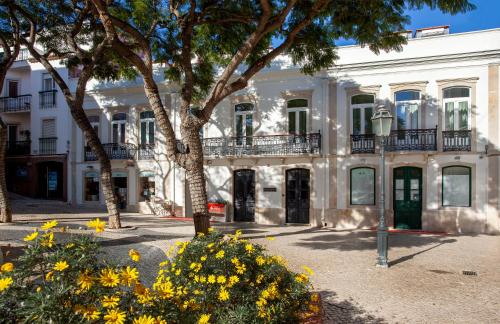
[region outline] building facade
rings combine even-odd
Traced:
[[[274,224],[299,223],[343,229],[374,227],[379,219],[381,178],[379,144],[371,129],[371,117],[379,105],[389,108],[394,118],[386,149],[386,208],[389,227],[465,233],[500,233],[499,194],[499,103],[500,29],[448,35],[447,26],[408,33],[408,43],[401,52],[375,54],[359,46],[345,46],[338,49],[339,59],[335,66],[311,76],[305,75],[285,57],[281,57],[252,79],[248,87],[225,99],[215,110],[211,120],[202,130],[209,199],[227,201],[230,220]],[[3,118],[9,125],[9,150],[10,190],[31,195],[27,190],[45,186],[47,192],[54,188],[54,163],[61,163],[62,193],[56,197],[77,205],[100,206],[104,204],[99,181],[99,166],[91,150],[87,148],[81,132],[71,120],[63,98],[37,64],[28,60],[22,68],[14,66],[9,73],[0,106]],[[155,127],[154,119],[143,92],[142,81],[99,82],[94,81],[89,85],[85,109],[112,161],[114,183],[122,208],[149,213],[161,213],[165,201],[172,201],[176,216],[191,216],[191,207],[184,172],[166,159],[162,136]],[[174,126],[179,133],[178,101],[180,91],[174,86],[160,81],[160,90]],[[48,153],[45,142],[54,137],[58,139]],[[26,148],[26,130],[31,131],[29,154]],[[26,106],[22,94],[31,95],[30,105]],[[34,196],[52,198],[41,189]],[[57,100],[53,108],[46,108],[52,99]],[[15,80],[19,80],[17,94],[13,89]],[[29,185],[34,178],[39,182],[36,186]],[[70,84],[72,71],[66,71]]]

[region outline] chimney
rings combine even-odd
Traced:
[[[416,31],[415,38],[422,38],[436,36],[445,35],[449,34],[449,25],[445,25],[441,26],[437,26],[418,29]]]

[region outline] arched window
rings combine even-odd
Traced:
[[[372,134],[372,125],[371,118],[373,114],[374,100],[374,96],[370,94],[359,94],[351,97],[351,108],[352,112],[351,125],[352,133],[353,135],[366,134]]]
[[[396,113],[397,121],[396,126],[398,130],[415,129],[419,129],[419,110],[421,102],[420,97],[420,92],[413,90],[403,90],[395,93],[395,99]]]
[[[469,130],[471,126],[470,123],[470,111],[471,103],[470,88],[466,87],[451,87],[443,90],[444,123],[444,130],[448,131],[459,130]]]
[[[375,169],[367,167],[359,167],[350,169],[350,205],[375,205]]]
[[[237,145],[252,145],[253,127],[253,115],[254,105],[251,103],[240,103],[235,105],[235,132],[237,139]]]
[[[140,113],[140,142],[142,146],[149,145],[154,145],[155,141],[155,122],[154,115],[153,111],[144,111]]]
[[[118,143],[122,144],[125,143],[126,139],[126,123],[127,115],[124,113],[115,113],[112,117],[112,137],[113,143]]]
[[[308,99],[292,99],[287,102],[288,120],[288,129],[290,134],[303,134],[307,133],[307,123]]]
[[[447,167],[443,167],[442,172],[442,206],[459,207],[471,207],[471,168],[464,166],[449,166]]]

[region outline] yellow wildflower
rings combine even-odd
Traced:
[[[235,275],[233,275],[229,277],[229,286],[231,287],[235,284],[239,282],[239,277]]]
[[[0,292],[1,292],[5,290],[13,283],[13,279],[10,277],[6,277],[4,278],[0,278]]]
[[[244,273],[246,270],[246,265],[244,264],[239,264],[237,265],[236,266],[236,272],[239,274],[244,274]]]
[[[299,274],[295,276],[295,280],[298,282],[305,283],[307,283],[309,278],[308,279],[307,275],[303,274]]]
[[[222,288],[219,293],[218,299],[221,301],[227,301],[229,298],[229,294],[227,290],[223,288]]]
[[[58,221],[54,220],[50,221],[49,221],[43,224],[41,227],[42,230],[47,230],[57,226],[58,225]]]
[[[167,321],[163,319],[159,316],[158,315],[155,319],[155,320],[154,324],[167,324]]]
[[[216,278],[215,275],[209,275],[208,278],[208,282],[212,284],[216,282]]]
[[[208,229],[208,233],[212,233],[214,230],[214,228],[210,227]]]
[[[36,289],[36,292],[41,292],[42,291],[42,287],[38,286]]]
[[[102,221],[98,218],[95,219],[88,222],[87,223],[87,227],[95,229],[96,233],[103,232],[105,227],[106,223]]]
[[[101,270],[101,272],[99,280],[102,285],[106,287],[114,287],[118,285],[119,283],[119,278],[118,274],[112,269],[109,268]]]
[[[129,265],[120,272],[120,275],[121,283],[130,287],[133,283],[137,282],[138,276],[139,278],[139,273],[136,268],[132,268]]]
[[[231,260],[231,262],[235,265],[239,264],[239,261],[237,257],[233,257]]]
[[[203,237],[206,235],[202,232],[198,232],[197,235],[199,237]]]
[[[200,259],[202,262],[207,260],[207,255],[204,255],[200,257]]]
[[[173,297],[174,295],[174,291],[172,283],[169,281],[166,282],[158,285],[157,284],[156,290],[157,290],[160,297],[160,298],[164,299],[168,299]]]
[[[87,320],[91,321],[99,319],[101,313],[94,307],[89,307],[82,310],[82,316]]]
[[[255,259],[257,264],[260,266],[263,266],[261,265],[265,264],[265,258],[259,255],[259,256],[255,258],[257,259]]]
[[[39,234],[38,231],[34,231],[34,232],[26,236],[25,236],[23,240],[27,242],[29,241],[33,241],[38,235]]]
[[[141,254],[140,256],[139,252],[134,249],[130,249],[129,251],[129,255],[131,259],[135,262],[139,262],[140,260]]]
[[[137,283],[134,287],[134,293],[137,298],[137,301],[141,304],[148,304],[152,301],[152,297],[149,288],[144,287],[141,283]]]
[[[74,247],[75,245],[75,244],[71,242],[71,243],[66,244],[65,247],[65,248],[70,249]]]
[[[310,276],[314,275],[314,273],[312,269],[307,266],[303,266],[303,268]]]
[[[106,308],[113,308],[117,307],[120,300],[120,297],[118,296],[103,296],[102,300],[101,301],[103,307]]]
[[[149,315],[143,315],[137,318],[134,318],[133,323],[134,324],[156,324],[157,322],[157,320],[153,317]]]
[[[205,276],[200,276],[199,279],[200,283],[205,283],[207,279],[206,278]]]
[[[209,322],[211,315],[209,314],[202,314],[199,319],[198,322],[198,324],[209,324]]]
[[[49,271],[45,276],[45,280],[48,281],[50,281],[52,278],[54,273],[52,272],[54,271]]]
[[[108,324],[124,324],[125,322],[126,316],[125,312],[122,312],[118,309],[109,309],[104,317],[105,323]]]
[[[227,281],[225,276],[221,275],[220,274],[217,278],[217,283],[221,284],[225,284],[226,282]]]
[[[3,272],[9,272],[13,271],[14,267],[13,263],[9,262],[8,262],[4,264],[0,267],[0,271]]]
[[[47,233],[42,235],[43,237],[43,238],[40,243],[43,246],[51,248],[53,246],[54,236],[53,232],[49,232]]]
[[[84,290],[88,290],[91,288],[93,281],[93,279],[88,270],[84,270],[86,271],[80,273],[77,280],[77,284],[79,285],[80,289]]]
[[[253,245],[249,243],[250,244],[246,244],[245,246],[245,250],[249,253],[252,253],[254,249]]]
[[[221,259],[223,258],[225,254],[224,250],[220,250],[215,256],[216,259]]]
[[[275,237],[271,236],[267,236],[266,239],[270,241],[274,241],[275,239]]]
[[[56,263],[53,268],[54,270],[59,271],[63,271],[69,267],[69,265],[66,261],[62,260],[57,262]]]

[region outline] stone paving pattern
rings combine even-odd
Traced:
[[[312,228],[308,226],[267,226],[251,224],[225,224],[219,223],[214,226],[226,233],[242,228],[245,237],[267,246],[270,252],[284,256],[293,270],[300,271],[303,265],[307,265],[315,271],[313,278],[314,288],[321,292],[324,308],[324,323],[500,323],[500,236],[476,235],[427,235],[391,233],[389,241],[390,269],[379,269],[374,266],[376,255],[376,233],[372,231],[337,231],[327,228]],[[107,231],[98,235],[103,242],[105,253],[115,258],[127,258],[128,249],[134,248],[142,254],[144,260],[139,269],[147,281],[152,281],[167,248],[177,240],[187,240],[193,236],[193,222],[161,219],[153,216],[124,213],[122,223],[126,226],[135,226],[137,229],[114,232]],[[75,209],[58,205],[45,205],[37,207],[15,206],[14,224],[0,226],[0,245],[22,246],[24,236],[47,219],[57,218],[61,224],[70,226],[72,232],[86,232],[77,229],[96,216],[106,216],[92,211]],[[462,270],[476,271],[478,276],[464,276]],[[274,236],[276,240],[268,241],[266,236]],[[58,210],[57,215],[49,210]]]

